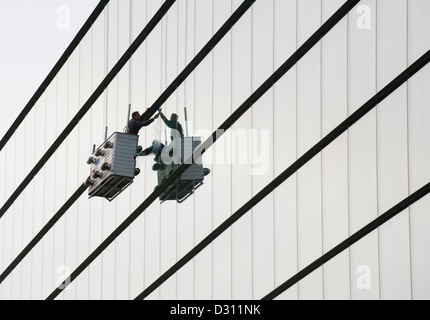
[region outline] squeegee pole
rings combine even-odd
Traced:
[[[186,135],[188,138],[188,126],[187,113],[187,109],[185,105],[184,110],[184,115],[185,123]]]
[[[128,133],[129,129],[129,124],[131,109],[131,104],[129,104],[128,107],[127,121],[126,124],[126,133]]]

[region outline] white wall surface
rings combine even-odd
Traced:
[[[193,196],[181,204],[174,202],[154,203],[72,283],[59,295],[58,299],[133,299],[260,190],[430,48],[427,32],[430,3],[425,0],[363,0],[293,68],[266,93],[202,158],[211,173]],[[428,182],[430,155],[427,145],[430,135],[429,93],[430,69],[426,67],[269,195],[172,277],[150,295],[147,299],[259,299],[398,202]],[[0,220],[0,270],[4,270],[32,238],[85,180],[89,171],[86,161],[94,144],[101,145],[107,125],[108,135],[125,127],[128,105],[142,112],[154,102],[243,1],[237,0],[178,0],[54,155]],[[344,0],[257,0],[252,7],[167,101],[163,106],[164,114],[178,113],[183,124],[185,105],[188,113],[190,135],[208,136],[343,4]],[[0,199],[3,204],[96,88],[164,1],[111,0],[104,12],[0,155]],[[279,299],[430,299],[428,242],[430,223],[428,198],[424,198],[280,295]],[[0,299],[45,299],[65,276],[73,271],[152,192],[157,183],[156,175],[151,169],[153,156],[137,159],[141,172],[130,187],[112,202],[83,195],[0,286]],[[164,126],[159,121],[141,130],[139,144],[145,148],[164,131]]]

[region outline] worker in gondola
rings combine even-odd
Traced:
[[[175,135],[176,137],[176,133],[180,133],[179,134],[182,139],[184,136],[182,125],[179,123],[178,118],[179,118],[177,114],[173,113],[171,114],[170,119],[170,120],[167,119],[164,114],[160,111],[159,114],[166,125],[168,127],[172,129],[171,134],[171,139],[173,142]]]
[[[170,137],[172,142],[176,138],[183,138],[184,136],[182,125],[178,122],[178,114],[172,113],[169,121],[165,116],[159,109],[159,114],[166,125],[168,127],[171,129],[171,133]],[[137,154],[137,156],[146,156],[152,153],[155,154],[157,160],[160,156],[162,151],[165,146],[161,142],[157,141],[153,141],[152,145],[144,150]]]
[[[128,127],[128,133],[131,134],[138,135],[139,131],[142,127],[150,125],[154,120],[158,118],[159,114],[154,115],[154,117],[150,119],[146,120],[144,120],[148,113],[150,109],[148,108],[142,115],[137,111],[133,112],[132,115],[132,119],[129,120]]]

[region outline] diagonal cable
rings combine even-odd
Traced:
[[[21,252],[3,272],[0,276],[0,285],[5,279],[14,269],[26,256],[48,232],[55,224],[73,204],[84,192],[87,188],[86,184],[82,184],[75,192],[63,205],[57,212],[39,232],[29,243]]]
[[[376,229],[423,197],[430,193],[430,182],[403,200],[358,231],[329,251],[303,269],[286,281],[262,298],[262,300],[271,300],[275,298],[280,294],[317,269],[334,257]]]
[[[274,190],[288,178],[298,171],[304,165],[309,161],[349,128],[398,88],[417,72],[430,62],[430,50],[380,91],[361,107],[315,145],[310,149],[295,162],[233,214],[211,233],[182,258],[139,295],[135,299],[142,299],[146,297],[163,283],[219,236],[230,227],[246,213]]]
[[[147,197],[147,199],[106,238],[78,267],[66,280],[47,297],[47,299],[53,299],[87,267],[136,219],[139,217],[142,212],[152,204],[167,187],[191,165],[194,161],[198,160],[205,151],[228,129],[266,92],[289,70],[345,16],[360,0],[349,0],[324,23],[295,53],[270,77],[229,117],[226,120],[208,139],[195,150],[191,156],[161,183],[155,191]]]
[[[256,0],[247,0],[242,4],[225,24],[210,40],[201,50],[196,56],[178,77],[169,87],[157,101],[166,100],[170,95],[169,91],[174,87],[175,87],[187,77],[197,66],[203,59],[221,39],[235,23],[252,4]],[[19,255],[0,277],[0,284],[16,266],[52,227],[65,212],[61,212],[59,211],[41,231],[37,237],[40,238],[36,241],[33,240]],[[84,190],[80,191],[81,186],[68,201],[69,207],[77,200]],[[71,204],[70,201],[74,201]]]
[[[169,86],[163,93],[151,106],[145,117],[145,120],[148,120],[152,115],[158,111],[158,110],[176,90],[205,58],[219,42],[220,42],[235,23],[247,10],[256,0],[245,0],[236,10],[226,23],[217,31],[211,39],[190,62],[178,76]]]
[[[135,211],[114,230],[112,234],[107,237],[78,267],[62,284],[49,295],[47,299],[53,299],[69,284],[117,238],[143,211],[150,206],[169,185],[190,166],[193,158],[198,159],[195,152],[188,159],[171,174],[157,188]],[[217,32],[214,36],[202,50],[205,54],[200,52],[192,62],[189,63],[193,66],[187,66],[174,82],[167,90],[167,92],[173,88],[175,83],[178,83],[184,80],[185,75],[192,72],[196,66],[195,64],[200,62],[208,53],[225,35],[246,12],[256,0],[245,0],[236,10]],[[167,99],[170,94],[165,92],[162,99]],[[157,104],[155,104],[150,108],[158,110]],[[160,97],[157,101],[161,101]],[[201,151],[200,155],[205,151]]]
[[[5,203],[0,210],[0,219],[8,209],[46,163],[83,117],[97,100],[112,81],[151,32],[161,20],[176,0],[166,0],[160,8],[142,31],[120,59],[89,98],[70,122],[46,152]]]
[[[74,38],[50,72],[34,94],[0,141],[0,151],[2,150],[26,116],[31,110],[50,84],[67,61],[70,56],[85,36],[104,9],[110,0],[101,0],[82,27],[78,32]]]

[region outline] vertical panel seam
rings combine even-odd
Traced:
[[[193,34],[193,54],[195,57],[196,39],[196,0],[194,0],[193,3]],[[195,197],[193,197],[193,246],[197,245],[196,244],[196,222],[195,201]],[[195,272],[196,268],[196,262],[194,258],[193,261],[193,299],[195,299],[196,295],[195,296],[196,288],[196,276]],[[194,80],[193,82],[193,102],[195,105],[196,95],[196,85]],[[195,111],[194,113],[194,125],[195,123]]]
[[[233,32],[234,32],[232,28],[230,39],[230,115],[233,111]],[[233,299],[233,227],[230,230],[230,299]],[[230,166],[230,188],[231,192],[230,199],[230,216],[232,215],[233,209],[233,163]],[[233,5],[231,0],[230,2],[230,16],[233,11]],[[230,148],[231,155],[233,152],[233,144],[231,144]]]
[[[273,259],[272,257],[273,269],[273,276],[272,274],[273,287],[277,286],[276,285],[276,253],[275,246],[276,248],[275,233],[275,220],[276,216],[275,211],[275,192],[273,192],[272,197],[272,209],[273,207],[272,214],[272,251]],[[277,88],[273,87],[272,92],[272,120],[271,118],[272,124],[272,146],[273,144],[272,151],[272,180],[275,175],[275,165],[274,161],[275,157],[275,119],[275,94]],[[275,11],[276,1],[274,0],[272,2],[272,64],[272,75],[275,71],[275,48],[276,50],[275,41],[275,27],[276,23],[275,19],[276,19]]]
[[[214,125],[214,53],[213,49],[209,55],[207,55],[211,57],[211,107],[212,119],[211,127],[212,125],[211,131],[213,131]],[[210,262],[211,270],[210,274],[211,276],[211,299],[213,299],[214,293],[214,246],[211,242],[210,248],[211,252],[211,264]],[[214,210],[213,206],[214,206],[213,200],[214,190],[213,192],[214,186],[214,179],[211,179],[211,193],[210,191],[211,199],[211,232],[213,231],[214,221]],[[214,1],[212,0],[211,3],[211,36],[213,36],[214,28]]]
[[[299,232],[298,223],[299,219],[298,212],[298,195],[299,185],[298,183],[297,174],[295,174],[295,178],[296,192],[295,191],[296,199],[295,207],[296,213],[296,272],[300,271],[299,270]],[[295,94],[296,98],[295,100],[296,106],[295,111],[296,121],[296,132],[295,136],[296,140],[296,159],[298,159],[298,66],[296,66],[295,71],[295,83],[296,81],[295,90]],[[300,0],[296,0],[296,38],[295,36],[296,44],[296,51],[298,46],[298,28],[299,24],[298,19],[299,21],[298,12],[299,14],[298,1]],[[296,297],[298,301],[299,298],[299,286],[297,283],[296,288],[297,288],[296,293]]]
[[[129,233],[128,240],[129,245],[128,266],[128,297],[130,300],[131,294],[131,267],[132,261],[131,257],[132,255],[131,251],[132,237],[132,229],[131,226],[128,230],[128,235]],[[129,104],[131,103],[132,91],[132,73],[133,69],[132,67],[133,61],[132,57],[129,61],[128,66],[129,67],[128,94]],[[132,5],[133,1],[129,0],[129,47],[132,42],[133,30],[133,26]],[[130,207],[132,203],[132,192],[128,192],[129,200]]]
[[[351,234],[351,226],[350,189],[350,140],[349,129],[346,132],[346,138],[347,144],[346,150],[347,164],[346,162],[347,170],[347,216],[348,238]],[[349,98],[350,92],[349,87],[350,89],[349,83],[350,77],[349,73],[350,61],[349,48],[350,40],[349,38],[350,34],[349,30],[350,26],[349,15],[346,16],[347,21],[346,26],[346,77],[347,81],[346,88],[346,113],[349,118],[349,104],[350,100]],[[352,296],[352,275],[351,271],[352,267],[351,254],[351,249],[349,246],[348,251],[348,273],[350,281],[349,282],[349,300]]]
[[[375,158],[376,162],[375,167],[376,175],[375,179],[376,185],[376,213],[378,217],[380,213],[379,194],[379,161],[378,134],[378,111],[379,110],[375,109]],[[378,15],[380,14],[378,8],[378,3],[376,0],[375,5],[375,58],[375,92],[378,92],[378,39],[379,41],[378,32]],[[382,295],[381,280],[381,257],[380,253],[381,249],[381,243],[380,239],[381,237],[379,227],[376,233],[377,234],[378,252],[378,283],[379,299]]]
[[[160,23],[160,81],[159,86],[160,84],[160,92],[164,91],[163,90],[163,68],[164,70],[164,83],[166,83],[167,71],[167,13],[163,19]],[[162,272],[162,245],[163,247],[162,230],[161,207],[162,206],[158,206],[158,230],[159,228],[158,235],[159,246],[158,249],[158,266],[159,276]],[[160,287],[159,291],[159,299],[162,299],[162,290]],[[164,43],[165,47],[163,49],[163,32],[164,34]],[[167,107],[167,102],[165,102],[163,107]],[[161,137],[156,136],[155,139],[160,138],[161,140]],[[164,52],[164,62],[163,59],[163,50]],[[155,122],[154,124],[156,127],[157,125]],[[164,63],[164,69],[163,66],[163,61]]]
[[[176,36],[177,40],[176,45],[176,49],[177,53],[176,58],[176,74],[178,74],[179,62],[179,38],[180,40],[179,33],[180,7],[178,3],[177,5],[176,20]],[[178,207],[176,203],[175,205],[175,262],[179,261],[178,260]],[[178,298],[178,278],[176,274],[175,273],[174,280],[174,296],[177,301]],[[179,98],[177,98],[176,101],[176,108],[178,108]],[[189,0],[185,0],[186,3]],[[164,138],[167,140],[167,137]]]
[[[254,211],[253,209],[250,210],[251,230],[251,284],[252,282],[251,291],[251,295],[252,299],[256,299],[254,297],[254,254],[254,225],[253,221]],[[250,52],[251,60],[250,58],[251,64],[251,75],[250,80],[251,92],[253,92],[253,84],[254,74],[252,66],[253,66],[254,54],[253,55],[254,41],[254,12],[255,10],[253,6],[250,8],[251,12],[251,48]],[[251,182],[251,195],[253,195],[253,178],[252,174],[250,178]],[[251,130],[253,127],[253,114],[252,109],[250,113],[251,123]],[[250,150],[252,155],[252,144],[250,144]]]
[[[410,103],[409,95],[410,91],[409,80],[406,84],[406,109],[407,141],[407,165],[408,187],[408,195],[412,194],[411,193],[410,164]],[[413,272],[412,268],[413,263],[412,252],[412,238],[411,208],[408,209],[409,237],[409,260],[410,270],[409,268],[410,276],[410,290],[411,300],[415,299],[414,298],[413,277]],[[409,0],[406,0],[406,59],[405,63],[407,67],[409,63],[410,51],[410,35],[409,37],[410,32],[409,17],[410,13]]]
[[[323,196],[323,161],[324,149],[320,154],[319,159],[320,157],[320,174],[319,178],[320,186],[320,219],[321,241],[320,250],[322,255],[324,251],[324,219]],[[319,117],[320,123],[320,134],[319,138],[320,140],[323,134],[322,130],[323,126],[323,92],[322,94],[323,86],[322,84],[323,80],[323,45],[324,39],[321,39],[319,44],[320,58],[320,81],[319,85],[320,93],[319,91],[320,113]],[[321,265],[321,270],[322,297],[324,301],[325,294],[324,275],[325,265]],[[323,17],[323,0],[320,0],[320,26],[322,25]]]
[[[104,65],[104,69],[105,67],[104,73],[107,74],[109,59],[109,3],[106,7],[104,14],[104,58],[105,60]],[[108,123],[108,106],[109,102],[108,97],[108,93],[109,87],[107,87],[104,97],[105,116],[104,114],[105,128]],[[103,280],[103,259],[104,255],[101,253],[101,276]],[[102,215],[101,228],[102,236],[104,233],[104,215]],[[102,281],[100,291],[101,289],[101,296],[103,299],[103,283]]]
[[[146,107],[148,96],[147,92],[148,66],[148,57],[147,42],[143,43],[144,49],[144,79],[145,79],[144,88],[145,96],[144,94],[145,105]],[[147,266],[146,261],[147,261],[146,256],[146,250],[143,250],[143,258],[144,262],[143,267],[143,285],[145,288],[146,272],[147,268],[145,267]],[[145,245],[147,241],[146,235],[148,234],[144,231],[147,229],[148,222],[147,224],[147,215],[144,215],[143,228],[144,233],[143,240],[143,248],[145,248]],[[148,20],[148,1],[145,1],[145,21],[147,24]],[[147,184],[145,182],[143,185],[143,189],[145,196],[146,198],[147,196],[147,187],[146,189]],[[142,165],[146,165],[147,159],[144,159],[144,164]],[[145,134],[145,138],[146,140],[146,136]]]
[[[81,56],[82,44],[80,44],[78,50],[79,55],[78,56],[78,68],[77,66],[78,74],[78,79],[80,79],[81,75]],[[78,227],[76,229],[76,244],[75,265],[79,265],[78,262],[78,242],[79,236],[78,231]],[[77,89],[78,93],[77,95],[77,99],[80,103],[81,97],[81,86],[77,84]],[[79,200],[76,205],[77,207],[76,224],[77,227],[78,225],[79,215],[79,207],[80,205]],[[80,140],[81,133],[80,130],[80,126],[78,126],[78,143]],[[76,301],[78,295],[77,294],[78,290],[77,287],[77,283],[76,286],[75,295],[75,299]],[[80,148],[77,149],[78,157],[79,159],[80,152]],[[43,205],[44,207],[44,203],[43,201]]]
[[[92,92],[93,88],[94,70],[94,62],[93,58],[94,54],[94,28],[91,28],[90,32],[89,33],[91,36],[90,48],[91,52],[90,57],[90,61],[91,65],[90,70],[90,78],[91,88],[90,92]],[[90,252],[91,248],[91,218],[89,215],[88,220],[88,252]],[[87,288],[88,292],[88,298],[90,298],[91,291],[90,290],[91,285],[90,276],[90,269],[89,267],[87,272],[88,276],[87,282],[88,282]],[[88,116],[89,116],[90,121],[89,122],[91,125],[93,121],[93,115],[94,111],[92,109]],[[90,130],[89,133],[90,139],[88,140],[93,140],[93,130]],[[89,201],[88,206],[89,212],[91,212],[92,203],[90,202]],[[64,289],[62,293],[64,297]],[[58,85],[57,87],[57,92],[58,90]]]

